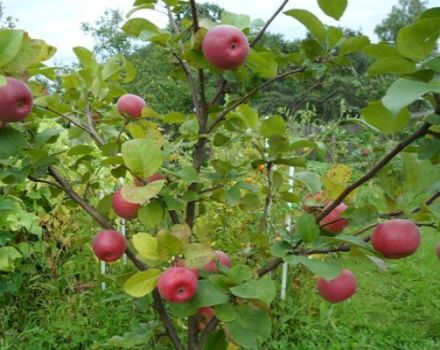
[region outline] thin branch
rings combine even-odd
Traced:
[[[99,146],[103,146],[105,143],[105,142],[101,136],[99,134],[95,128],[93,122],[92,110],[88,104],[87,111],[88,129],[90,134],[94,140],[98,143]]]
[[[425,135],[431,125],[425,122],[422,127],[411,135],[401,142],[392,150],[369,171],[363,176],[355,182],[349,186],[327,207],[321,213],[317,218],[318,223],[324,218],[346,198],[349,194],[372,178],[384,167],[396,156],[406,148],[406,147],[419,138]]]
[[[64,189],[57,183],[42,179],[36,177],[32,175],[28,175],[28,177],[31,181],[36,182],[48,184],[48,185],[56,187],[62,190]]]
[[[291,75],[304,72],[306,68],[304,67],[300,67],[295,69],[282,73],[271,79],[261,84],[239,99],[230,106],[226,108],[208,128],[207,133],[209,133],[222,121],[223,121],[227,114],[233,110],[241,104],[247,100],[260,90],[271,84],[288,76]]]
[[[87,133],[89,133],[89,131],[87,127],[66,114],[61,113],[49,107],[42,106],[40,105],[36,105],[36,107],[50,112],[53,113],[62,118],[65,119],[74,125],[83,130]]]
[[[176,350],[180,350],[183,349],[183,346],[171,319],[170,318],[162,299],[157,289],[155,289],[152,293],[155,305],[155,308],[159,314],[161,320],[164,325],[168,335],[172,342]]]
[[[197,32],[200,28],[199,23],[197,10],[197,6],[195,2],[195,0],[190,0],[191,9],[192,13],[193,24],[194,28],[194,33],[198,33]]]
[[[268,28],[275,19],[287,4],[290,1],[288,0],[284,0],[282,4],[280,6],[269,19],[264,26],[250,44],[251,47],[253,47],[263,36]]]

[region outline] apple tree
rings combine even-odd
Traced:
[[[440,59],[435,52],[440,30],[440,8],[427,9],[415,22],[399,30],[396,42],[373,43],[364,35],[345,37],[342,28],[324,24],[315,14],[303,9],[288,7],[289,0],[282,1],[266,21],[224,11],[219,24],[200,16],[195,0],[136,0],[122,29],[131,36],[161,47],[173,64],[169,77],[185,83],[192,96],[193,112],[172,111],[158,114],[143,97],[132,94],[124,88],[137,75],[133,65],[120,53],[101,63],[87,48],[74,47],[79,65],[66,72],[43,64],[55,51],[41,40],[32,40],[23,30],[0,30],[2,85],[0,89],[0,176],[1,184],[0,213],[12,190],[24,183],[48,188],[51,201],[73,201],[96,222],[90,229],[90,245],[98,259],[114,263],[125,254],[134,266],[124,280],[123,290],[134,298],[149,298],[162,324],[157,333],[166,333],[166,343],[177,349],[226,349],[230,342],[246,349],[257,349],[272,334],[271,305],[276,295],[279,265],[302,266],[320,277],[316,289],[328,302],[340,302],[354,295],[358,287],[355,275],[338,262],[338,253],[351,252],[381,265],[384,259],[402,258],[415,253],[421,241],[421,225],[438,227],[440,187]],[[367,101],[356,122],[376,132],[390,148],[363,173],[345,164],[330,164],[324,175],[309,165],[310,152],[326,152],[325,136],[334,130],[324,128],[322,137],[300,138],[294,124],[279,115],[261,115],[252,103],[282,79],[293,79],[301,83],[351,63],[351,55],[362,52],[372,57],[368,75],[391,75],[396,78],[380,101]],[[310,33],[296,50],[286,54],[262,45],[262,39],[275,17],[283,15],[303,24]],[[338,20],[347,8],[347,1],[319,0],[318,5],[324,14]],[[155,9],[168,14],[169,28],[161,29],[145,18],[135,17],[142,9]],[[0,269],[15,260],[20,252],[12,246],[0,247]],[[112,338],[107,345],[121,348],[146,344],[125,337]],[[183,5],[190,9],[191,19],[175,19]],[[126,219],[127,236],[117,232],[115,223]],[[324,260],[308,259],[317,253],[330,256]],[[216,89],[207,89],[207,81],[217,81]],[[284,225],[284,216],[291,216],[292,225]],[[412,114],[416,104],[423,113]]]

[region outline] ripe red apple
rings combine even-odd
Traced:
[[[437,245],[436,250],[437,255],[440,260],[440,241]]]
[[[337,207],[332,210],[329,214],[320,221],[320,226],[326,231],[334,234],[338,234],[342,232],[346,228],[348,224],[348,220],[341,217],[343,212],[349,207],[344,203],[340,203]],[[327,208],[331,203],[326,206]]]
[[[180,267],[184,267],[188,269],[193,272],[197,279],[200,277],[200,273],[199,269],[195,268],[190,268],[186,267],[184,259],[178,259],[175,264],[175,266]]]
[[[364,148],[362,151],[362,155],[364,156],[368,156],[370,152],[368,148]]]
[[[92,247],[95,254],[99,259],[108,262],[112,262],[117,260],[122,257],[126,249],[126,240],[124,236],[119,232],[111,230],[104,230],[97,234],[94,239]]]
[[[112,200],[113,209],[119,217],[127,219],[132,219],[137,217],[138,210],[140,209],[141,205],[139,204],[130,202],[123,197],[122,192],[122,188],[119,188],[115,193]]]
[[[163,298],[171,302],[176,303],[182,303],[192,299],[197,292],[198,282],[196,277],[193,272],[186,268],[182,267],[171,267],[160,275],[158,283],[158,289]]]
[[[223,252],[219,250],[216,250],[215,252],[217,259],[213,260],[206,264],[203,269],[207,272],[217,273],[219,271],[216,260],[221,264],[227,267],[231,267],[232,265],[231,258]]]
[[[33,106],[33,97],[32,92],[26,83],[20,80],[14,78],[8,77],[6,84],[0,87],[0,120],[4,122],[12,122],[21,121],[31,114]]]
[[[207,324],[213,319],[214,315],[214,309],[210,307],[203,307],[199,309],[198,308],[197,315],[198,315],[200,320],[199,325],[199,329],[202,333],[205,329]]]
[[[374,230],[371,239],[373,247],[387,258],[394,259],[404,258],[414,253],[419,247],[421,240],[420,232],[418,227],[412,221],[404,219],[393,219],[378,225]]]
[[[208,31],[203,40],[202,49],[204,56],[210,64],[218,68],[228,70],[236,68],[243,64],[246,60],[249,53],[249,44],[245,35],[236,27],[229,25],[219,25]]]
[[[165,178],[166,177],[161,174],[157,172],[157,173],[154,174],[148,177],[147,179],[149,183],[160,180],[164,180]]]
[[[133,94],[125,94],[118,99],[117,104],[117,108],[120,113],[127,115],[134,118],[139,118],[142,114],[142,109],[148,105],[145,100],[138,96]]]
[[[343,301],[349,298],[356,292],[357,288],[357,283],[355,275],[351,271],[347,269],[343,269],[340,275],[334,279],[329,281],[321,277],[318,281],[317,288],[320,295],[329,302],[336,303]]]

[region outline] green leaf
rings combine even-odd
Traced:
[[[232,340],[233,342],[246,349],[260,349],[259,343],[260,344],[270,336],[272,329],[272,324],[271,319],[267,312],[247,304],[243,304],[235,307],[237,317],[233,321],[225,323],[225,332],[228,338]]]
[[[306,10],[298,9],[292,9],[283,13],[296,19],[301,23],[311,32],[312,36],[316,38],[322,44],[326,39],[326,31],[325,27],[321,21],[312,13]]]
[[[283,258],[292,252],[292,247],[288,242],[284,241],[275,241],[271,247],[270,251],[273,256]]]
[[[134,18],[129,20],[123,25],[122,30],[126,33],[133,36],[140,37],[141,35],[152,34],[158,34],[160,33],[160,29],[153,23],[143,18]]]
[[[344,40],[339,51],[339,56],[343,56],[356,52],[362,51],[366,46],[370,44],[370,39],[366,36],[361,35],[361,36],[350,37]]]
[[[198,288],[196,296],[192,299],[185,303],[181,304],[174,304],[170,305],[170,311],[177,317],[185,317],[196,314],[197,310],[202,307],[220,305],[229,302],[229,296],[221,289],[213,284],[208,280],[200,280],[198,284]]]
[[[158,195],[162,189],[165,182],[165,180],[156,180],[144,186],[127,185],[123,185],[121,195],[128,201],[132,203],[143,204],[152,198]]]
[[[139,139],[126,141],[122,146],[122,157],[127,167],[137,176],[144,179],[158,171],[163,161],[163,155],[159,146],[151,140]]]
[[[179,170],[175,175],[183,180],[188,183],[195,183],[200,182],[200,177],[196,170],[191,166],[186,166]]]
[[[165,211],[162,204],[159,200],[153,200],[145,206],[141,208],[138,212],[138,218],[143,225],[148,228],[153,228],[159,226],[163,219],[165,214]]]
[[[85,68],[90,68],[96,66],[97,64],[96,60],[92,52],[86,48],[82,47],[74,47],[73,50],[79,61],[81,65]]]
[[[206,350],[227,350],[228,346],[228,343],[225,337],[224,331],[221,329],[216,332],[210,334],[206,343],[203,349]]]
[[[8,127],[10,128],[0,128],[0,159],[5,159],[11,156],[15,156],[21,153],[22,149],[27,145],[27,141],[25,137],[22,133],[15,129]]]
[[[398,49],[390,44],[389,42],[381,42],[374,44],[370,44],[364,47],[363,52],[364,53],[371,56],[376,58],[379,59],[392,56],[400,56]]]
[[[393,56],[389,57],[386,57],[378,60],[373,63],[369,68],[367,72],[369,75],[384,74],[388,73],[391,74],[410,74],[416,72],[417,68],[415,63],[411,61],[400,56]]]
[[[246,265],[238,264],[239,265],[235,265],[227,271],[227,275],[231,281],[233,283],[237,285],[242,283],[252,278],[253,277],[253,273],[250,267]]]
[[[246,65],[255,73],[259,75],[264,78],[269,79],[275,77],[278,71],[278,64],[275,55],[269,52],[258,52],[252,49],[249,54],[247,58]]]
[[[299,181],[305,184],[307,188],[310,193],[317,193],[321,191],[322,187],[321,178],[319,174],[312,172],[307,171],[303,172],[299,172],[295,173],[294,179]]]
[[[304,256],[298,256],[290,255],[283,260],[288,263],[294,265],[302,264],[312,272],[319,276],[329,280],[333,279],[340,275],[342,269],[340,265],[334,261],[330,260],[323,261],[309,258]]]
[[[313,242],[318,238],[320,231],[319,225],[317,224],[314,216],[310,214],[304,214],[299,217],[296,223],[296,231],[301,239],[305,242],[309,243]]]
[[[397,79],[388,89],[386,94],[382,100],[384,106],[390,110],[393,114],[397,114],[399,112],[405,107],[409,105],[424,95],[431,92],[440,93],[440,83],[427,83],[414,80],[402,79]]]
[[[16,248],[9,246],[5,246],[7,247],[1,247],[0,250],[0,271],[11,272],[15,271],[15,266],[14,264],[15,260],[19,259],[23,256],[22,255]]]
[[[266,304],[269,305],[275,297],[276,289],[275,285],[273,281],[269,276],[266,276],[257,280],[251,280],[244,283],[238,286],[230,288],[231,293],[236,296],[241,298],[248,299],[257,299],[262,301]]]
[[[436,46],[436,42],[440,32],[440,22],[439,18],[427,18],[418,21],[401,29],[398,34],[397,39],[397,48],[402,55],[411,59],[417,62],[422,60],[432,53]]]
[[[403,108],[397,115],[393,115],[380,101],[374,101],[362,110],[361,109],[361,113],[367,123],[378,129],[384,133],[389,134],[393,134],[402,131],[407,125],[410,119],[410,114],[407,108]]]
[[[418,156],[420,160],[430,159],[438,153],[440,152],[440,140],[436,139],[425,139],[421,141],[418,152]]]
[[[151,268],[145,271],[137,272],[125,282],[123,288],[125,292],[134,297],[139,298],[149,294],[156,288],[157,282],[161,273],[161,270]]]
[[[225,10],[225,11],[222,12],[221,16],[221,20],[222,24],[226,24],[234,26],[241,30],[245,29],[246,28],[250,28],[251,24],[251,19],[249,15],[245,15],[235,14]]]
[[[0,54],[0,68],[9,62],[17,55],[20,50],[22,44],[23,36],[24,32],[20,30],[8,29],[2,29],[0,32],[0,45],[1,49]]]
[[[286,123],[284,119],[280,116],[278,115],[273,115],[268,118],[262,121],[260,131],[262,136],[266,138],[271,138],[269,137],[280,135],[284,135],[284,134],[286,130]]]
[[[185,263],[186,266],[192,268],[201,268],[215,258],[215,254],[212,248],[209,247],[204,244],[200,243],[191,243],[186,246],[184,251]]]
[[[180,240],[176,237],[164,231],[159,233],[156,237],[158,245],[158,251],[161,261],[167,261],[172,257],[178,255],[182,253],[182,244]]]
[[[319,6],[324,13],[329,16],[337,20],[341,18],[344,13],[346,9],[348,4],[348,0],[318,0],[318,2]]]
[[[85,145],[78,145],[69,149],[69,150],[67,153],[67,155],[71,156],[82,155],[90,154],[95,148],[93,146]]]
[[[233,305],[229,303],[224,303],[226,304],[222,304],[215,307],[215,315],[220,321],[224,322],[228,322],[232,321],[236,318],[236,314],[235,309]]]
[[[133,235],[132,240],[133,245],[137,252],[143,257],[148,260],[154,261],[159,260],[158,245],[156,238],[146,233],[140,233]]]

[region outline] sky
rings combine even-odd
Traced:
[[[134,1],[130,0],[1,0],[5,9],[5,14],[18,20],[17,27],[28,31],[31,37],[44,40],[59,49],[52,61],[67,63],[73,61],[75,57],[71,48],[78,46],[93,48],[93,39],[81,32],[81,23],[95,21],[103,14],[106,9],[119,9],[125,14],[129,11]],[[319,10],[316,0],[291,0],[285,9],[298,8],[310,10],[319,16],[323,22],[327,24],[344,26],[355,30],[359,29],[364,33],[374,38],[374,28],[390,12],[393,5],[397,4],[399,0],[349,0],[349,5],[344,15],[339,22],[327,17]],[[207,2],[217,4],[231,12],[251,15],[252,19],[259,18],[267,20],[280,4],[282,0],[211,0]],[[269,29],[270,31],[284,34],[286,38],[291,39],[304,37],[305,33],[304,27],[292,18],[281,14]],[[141,16],[149,19],[162,28],[166,25],[167,19],[164,14],[153,11],[142,11],[135,13],[135,17]],[[429,6],[440,6],[440,0],[429,0]]]

